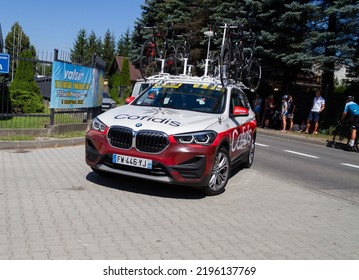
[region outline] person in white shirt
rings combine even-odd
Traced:
[[[316,96],[314,97],[313,104],[312,108],[310,112],[307,120],[307,124],[305,133],[308,134],[309,132],[310,126],[312,121],[314,121],[314,126],[313,133],[316,134],[317,134],[319,118],[319,114],[325,109],[325,99],[321,97],[321,94],[319,90],[316,92]]]

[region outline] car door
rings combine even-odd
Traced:
[[[233,114],[234,107],[242,107],[248,110],[250,107],[249,103],[245,95],[239,89],[233,88],[230,95],[230,114],[229,118],[231,123],[231,145],[230,152],[232,160],[233,160],[240,156],[245,152],[249,145],[252,136],[251,135],[249,121],[249,116],[242,116],[244,115],[239,116]]]

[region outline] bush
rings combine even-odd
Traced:
[[[10,91],[10,98],[13,111],[20,113],[39,113],[44,111],[44,107],[39,87],[34,80],[35,71],[34,70],[34,64],[30,61],[33,57],[31,51],[25,49],[21,54],[21,58],[27,58],[30,60],[20,60],[18,68],[16,70],[15,79],[11,84],[9,89]]]
[[[14,81],[10,86],[10,96],[12,107],[15,112],[22,113],[39,113],[44,111],[44,106],[40,92],[39,88],[35,81],[31,82],[19,81]]]

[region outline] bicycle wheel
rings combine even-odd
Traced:
[[[164,55],[165,60],[163,72],[166,73],[173,75],[175,75],[177,74],[176,65],[176,57],[175,59],[176,50],[174,46],[172,45],[170,45],[165,52]]]
[[[228,81],[230,78],[231,59],[230,54],[230,49],[228,43],[226,43],[222,46],[221,50],[219,67],[220,77],[221,83],[223,87],[226,87],[228,85]]]
[[[176,73],[177,75],[183,73],[184,71],[185,58],[186,60],[187,58],[187,63],[189,63],[189,49],[188,44],[183,43],[179,43],[181,44],[177,45],[175,53],[175,65]]]
[[[209,56],[209,65],[208,74],[209,76],[218,77],[219,75],[219,53],[216,51],[210,51]]]
[[[140,58],[140,69],[142,77],[146,80],[149,77],[157,74],[160,73],[161,68],[161,64],[159,60],[159,55],[156,44],[150,40],[146,40],[141,49]]]
[[[259,64],[258,60],[254,58],[253,58],[248,61],[248,62],[246,66],[244,67],[243,72],[243,83],[250,91],[254,92],[258,90],[260,84],[261,78],[261,67]]]

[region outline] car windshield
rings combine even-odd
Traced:
[[[108,94],[109,93],[103,92],[103,98],[110,98]]]
[[[223,113],[225,100],[224,89],[213,86],[199,84],[167,83],[169,84],[155,85],[137,99],[132,105],[165,108],[169,108],[194,111],[213,113]]]

